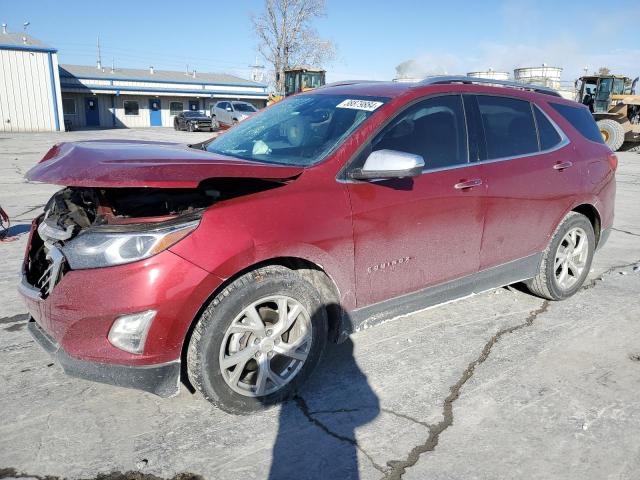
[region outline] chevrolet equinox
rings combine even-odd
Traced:
[[[206,399],[226,411],[240,413],[259,409],[291,397],[317,366],[327,342],[338,342],[356,330],[417,309],[521,281],[534,295],[558,301],[577,293],[588,274],[595,250],[607,240],[614,214],[616,157],[606,146],[587,108],[540,87],[459,77],[433,77],[416,84],[360,82],[336,84],[291,97],[258,113],[213,140],[194,145],[141,141],[85,141],[56,144],[27,175],[28,180],[62,185],[33,223],[19,287],[30,314],[29,331],[69,375],[170,396],[177,394],[181,381],[196,388]]]

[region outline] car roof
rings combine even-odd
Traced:
[[[375,96],[391,98],[398,97],[410,92],[414,92],[419,95],[426,94],[432,91],[439,93],[450,92],[466,92],[478,94],[482,93],[496,95],[503,95],[523,98],[528,100],[539,99],[558,101],[564,103],[565,99],[555,90],[533,84],[527,84],[505,81],[467,77],[445,76],[430,77],[421,82],[391,82],[361,81],[349,81],[333,83],[305,93],[310,94],[318,93],[322,94],[364,96]]]

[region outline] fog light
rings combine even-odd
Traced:
[[[146,339],[149,328],[157,312],[154,309],[142,312],[118,317],[112,326],[109,333],[108,338],[111,344],[120,349],[135,354],[139,354],[143,352]]]

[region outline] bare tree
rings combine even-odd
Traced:
[[[265,0],[265,9],[260,15],[251,15],[254,28],[259,40],[259,50],[262,56],[273,65],[276,91],[280,92],[284,90],[284,70],[290,67],[303,64],[318,66],[334,57],[335,48],[332,42],[320,38],[317,32],[312,26],[312,21],[325,15],[325,7],[324,0]]]
[[[600,67],[597,72],[594,72],[595,75],[599,75],[604,76],[609,75],[611,74],[611,70],[609,68],[605,67]]]

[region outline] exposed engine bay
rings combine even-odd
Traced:
[[[45,207],[44,213],[35,219],[24,267],[24,271],[28,284],[38,289],[42,298],[46,297],[65,273],[76,268],[95,268],[125,263],[158,253],[153,247],[161,242],[165,249],[168,242],[181,239],[196,228],[204,210],[218,202],[275,188],[286,184],[287,180],[268,180],[248,178],[216,178],[204,182],[197,188],[174,189],[129,187],[113,188],[67,187],[54,194]],[[90,254],[101,258],[87,260]]]

